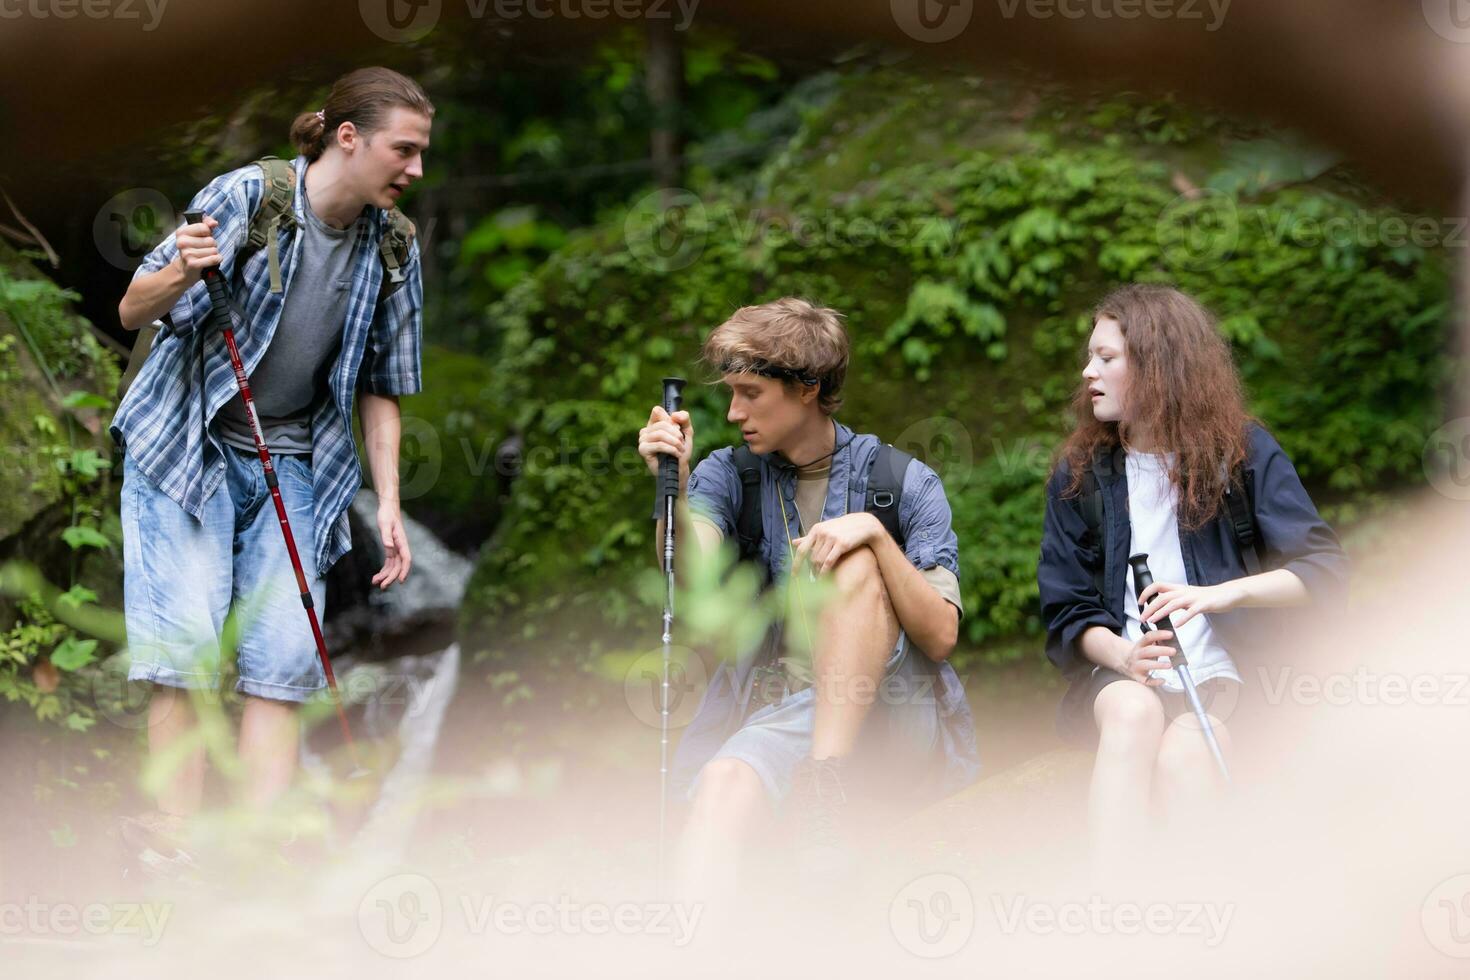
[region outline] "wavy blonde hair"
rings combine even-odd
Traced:
[[[702,360],[722,373],[737,373],[772,368],[796,372],[817,379],[820,384],[819,407],[827,415],[833,415],[842,403],[841,392],[850,358],[850,343],[839,312],[796,297],[785,297],[771,302],[741,308],[709,335],[703,347]],[[798,381],[782,379],[787,388],[797,388]]]

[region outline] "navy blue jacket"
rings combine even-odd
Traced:
[[[1099,595],[1094,579],[1095,561],[1081,507],[1081,496],[1065,499],[1060,495],[1070,482],[1070,468],[1064,460],[1049,480],[1038,580],[1048,659],[1068,676],[1086,676],[1093,664],[1081,651],[1078,641],[1088,627],[1103,626],[1121,636],[1125,622],[1126,578],[1131,534],[1124,453],[1118,450],[1097,473],[1103,502],[1104,595]],[[1262,570],[1286,568],[1303,581],[1312,605],[1345,603],[1349,565],[1335,532],[1322,520],[1285,452],[1265,428],[1252,423],[1244,474],[1252,491],[1257,534],[1262,544]],[[1189,585],[1212,585],[1248,575],[1224,506],[1218,515],[1195,532],[1180,530],[1180,541]],[[1276,635],[1294,610],[1283,608],[1246,608],[1208,614],[1212,629],[1237,663]]]

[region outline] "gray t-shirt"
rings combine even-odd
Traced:
[[[341,230],[328,227],[314,213],[302,187],[305,221],[298,233],[303,235],[298,263],[284,301],[278,327],[249,380],[253,401],[271,454],[310,454],[312,450],[311,415],[317,399],[328,393],[327,372],[339,349],[345,323],[355,249],[356,225]],[[253,452],[256,446],[239,393],[219,409],[212,425],[224,444]]]

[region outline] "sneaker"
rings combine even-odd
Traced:
[[[155,811],[150,811],[135,817],[123,817],[121,821],[121,835],[132,855],[135,864],[147,877],[174,882],[193,882],[198,880],[199,867],[193,854],[183,846],[187,841],[187,820],[181,816]]]

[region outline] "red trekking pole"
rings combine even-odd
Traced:
[[[338,717],[355,769],[363,770],[340,697],[324,639],[278,485],[276,474],[255,409],[250,387],[236,343],[228,310],[227,288],[217,266],[205,269],[203,275],[211,302],[210,323],[221,332],[228,350],[238,387],[282,531],[286,546],[296,578],[302,603],[307,615]],[[184,216],[187,223],[196,224],[205,221],[202,211],[186,211]]]

